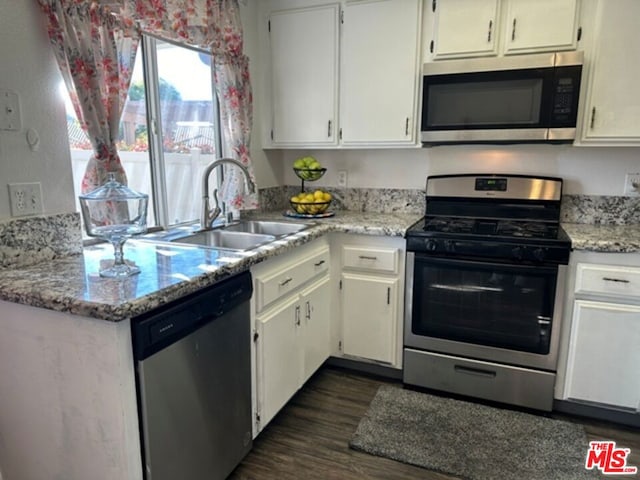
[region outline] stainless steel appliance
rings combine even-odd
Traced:
[[[556,53],[445,61],[425,63],[423,69],[423,92],[421,126],[421,140],[426,145],[458,143],[570,142],[575,138],[577,113],[582,70],[583,52],[562,52]]]
[[[249,301],[252,291],[251,277],[249,273],[242,273],[192,296],[132,320],[132,328],[141,424],[142,454],[146,480],[176,480],[225,479],[252,447],[250,348],[250,318]]]
[[[559,224],[562,179],[557,178],[492,174],[430,176],[426,180],[426,216],[407,231],[407,249],[404,350],[404,383],[544,410],[551,410],[562,316],[563,289],[570,250],[570,240]]]

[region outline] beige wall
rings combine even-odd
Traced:
[[[2,62],[0,69],[0,89],[12,90],[20,95],[22,127],[20,132],[0,131],[0,218],[10,217],[9,198],[7,184],[17,182],[42,182],[44,213],[56,213],[74,211],[74,204],[70,158],[67,139],[63,98],[58,93],[58,85],[61,79],[57,65],[50,51],[42,16],[35,0],[0,0],[0,58]],[[26,132],[30,127],[40,134],[39,151],[32,151],[26,141]]]

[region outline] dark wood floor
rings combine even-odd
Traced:
[[[349,449],[348,443],[360,420],[365,413],[379,386],[388,383],[400,383],[331,367],[323,367],[284,408],[255,440],[253,450],[233,473],[230,479],[285,480],[414,479],[439,480],[450,480],[455,478],[391,460],[366,454]],[[589,440],[615,440],[618,445],[632,448],[628,465],[640,466],[640,432],[604,422],[598,422],[560,415],[555,416],[584,424]],[[628,478],[640,479],[640,474]]]

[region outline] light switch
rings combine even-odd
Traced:
[[[20,131],[22,127],[21,120],[19,98],[18,93],[8,90],[0,89],[0,130],[16,131]]]

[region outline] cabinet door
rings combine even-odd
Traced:
[[[577,44],[578,0],[506,0],[507,14],[504,29],[505,42],[504,47],[505,54],[514,54],[575,49]]]
[[[324,278],[302,292],[300,302],[302,322],[302,345],[304,360],[304,370],[302,384],[318,369],[330,355],[330,291],[329,276]]]
[[[567,369],[567,395],[569,399],[583,400],[640,411],[640,376],[637,369],[640,364],[640,306],[625,305],[578,300],[574,302],[574,309]]]
[[[371,0],[345,4],[342,51],[341,116],[341,136],[343,145],[371,145],[410,144],[414,142],[414,125],[418,53],[418,34],[420,5],[418,0]]]
[[[393,363],[395,358],[395,351],[397,316],[397,297],[398,279],[347,273],[342,273],[342,280],[343,354],[389,363]]]
[[[640,145],[640,96],[638,92],[638,81],[640,77],[640,64],[637,60],[640,56],[640,36],[638,32],[638,18],[640,18],[640,3],[636,0],[619,0],[615,2],[600,1],[596,15],[596,27],[594,44],[587,87],[586,103],[583,112],[582,140],[587,143],[631,145]]]
[[[287,146],[298,146],[335,144],[337,136],[335,131],[337,115],[338,13],[340,7],[336,4],[319,7],[278,11],[274,12],[270,15],[270,34],[272,81],[272,139],[274,145]]]
[[[497,55],[497,44],[496,39],[498,11],[498,0],[438,0],[436,3],[433,45],[433,59],[440,59],[485,56]]]
[[[258,360],[258,401],[261,425],[266,425],[286,403],[299,388],[302,374],[301,353],[299,346],[300,328],[298,324],[300,320],[300,308],[297,295],[293,298],[276,306],[274,309],[256,317],[258,332],[258,348],[257,352]]]

